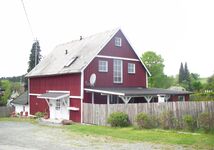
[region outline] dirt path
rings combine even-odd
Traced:
[[[83,150],[99,149],[103,150],[127,150],[125,149],[132,150],[145,150],[156,149],[154,150],[163,149],[184,149],[183,147],[177,146],[169,146],[156,144],[144,143],[140,143],[132,142],[132,143],[122,140],[117,140],[107,137],[86,136],[88,135],[83,136],[76,133],[69,133],[65,131],[65,130],[61,128],[41,126],[42,125],[34,125],[29,123],[17,122],[0,122],[0,150],[70,150],[74,150],[78,149]]]

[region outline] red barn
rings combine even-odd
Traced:
[[[84,38],[59,45],[30,72],[27,75],[29,82],[29,94],[30,114],[33,115],[37,112],[47,112],[52,119],[69,119],[78,122],[82,122],[83,103],[103,104],[126,103],[133,103],[154,102],[167,101],[188,100],[189,96],[189,93],[184,91],[176,91],[161,89],[155,89],[147,88],[148,82],[149,71],[137,55],[132,47],[120,29],[117,29],[106,32],[97,34]]]

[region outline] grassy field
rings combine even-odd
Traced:
[[[94,134],[92,135],[108,136],[116,138],[124,139],[134,141],[150,142],[154,143],[183,145],[184,146],[192,147],[198,149],[214,149],[214,134],[194,133],[182,132],[166,130],[154,129],[149,129],[139,130],[132,128],[134,127],[122,128],[115,128],[99,126],[89,125],[82,125],[76,124],[78,125],[73,125],[65,127],[70,131],[72,132],[76,132],[89,135]]]
[[[120,128],[114,128],[101,126],[87,125],[73,124],[75,125],[63,126],[62,126],[66,131],[76,133],[76,134],[91,135],[106,137],[108,136],[109,137],[121,139],[132,141],[144,142],[148,142],[162,144],[178,145],[195,148],[196,149],[214,149],[214,134],[195,133],[183,132],[167,130],[155,129],[146,129],[140,130],[132,128],[134,127]],[[38,122],[34,119],[30,119],[10,118],[0,118],[0,124],[2,120],[3,121],[17,121],[34,123]]]

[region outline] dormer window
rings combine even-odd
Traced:
[[[115,46],[120,47],[122,46],[122,39],[119,37],[115,37]]]

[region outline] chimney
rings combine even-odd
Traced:
[[[84,37],[80,36],[80,40],[84,39],[82,38]]]
[[[68,50],[66,48],[65,53],[66,56],[68,54]]]

